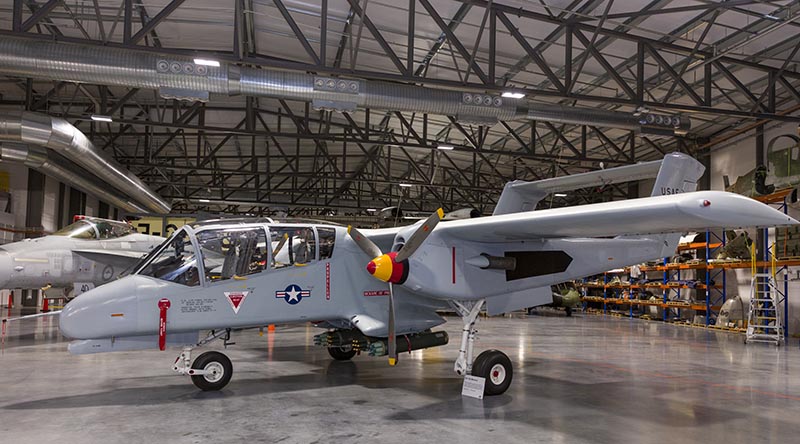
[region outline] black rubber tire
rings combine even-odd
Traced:
[[[213,377],[207,378],[207,375],[192,375],[191,378],[193,383],[199,388],[204,391],[218,391],[227,385],[232,377],[233,367],[229,358],[225,355],[219,352],[214,351],[210,351],[202,354],[193,361],[191,368],[199,370],[204,369],[211,364],[218,364],[214,367],[221,369],[222,377]]]
[[[328,347],[327,350],[331,357],[338,361],[347,361],[354,357],[357,353],[351,346],[348,350],[342,347]]]
[[[567,318],[572,316],[572,308],[570,307],[566,307],[565,310]]]
[[[472,367],[472,375],[485,378],[484,395],[489,396],[498,395],[504,393],[509,387],[513,378],[513,369],[511,361],[506,354],[498,350],[486,350],[479,355],[475,360]],[[492,369],[497,365],[501,366],[505,376],[499,381],[495,382],[491,376]]]

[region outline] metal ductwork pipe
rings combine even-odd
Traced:
[[[93,195],[111,204],[128,212],[139,213],[147,211],[143,208],[124,198],[110,192],[90,180],[88,174],[69,161],[49,152],[46,148],[35,147],[19,144],[8,143],[0,146],[0,162],[14,162],[23,164],[55,179]]]
[[[123,167],[108,155],[96,148],[82,132],[64,119],[30,112],[20,113],[0,113],[0,141],[20,142],[49,148],[78,164],[118,190],[134,199],[149,210],[156,213],[168,213],[172,207],[135,175]]]
[[[311,102],[314,108],[341,111],[352,111],[359,107],[455,116],[459,121],[491,124],[501,120],[523,119],[546,120],[559,123],[615,127],[647,133],[686,132],[691,127],[687,117],[646,113],[631,114],[598,109],[566,107],[505,98],[492,94],[436,89],[386,82],[339,78],[301,73],[243,67],[229,63],[220,63],[218,67],[195,63],[192,57],[102,46],[82,45],[24,38],[4,37],[0,42],[0,72],[15,76],[142,88],[158,89],[162,97],[207,101],[211,93],[234,95],[240,94],[306,101]]]

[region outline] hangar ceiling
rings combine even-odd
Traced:
[[[284,0],[12,0],[0,4],[0,40],[11,38],[54,40],[86,45],[206,58],[243,67],[298,71],[323,76],[384,81],[475,93],[517,92],[533,103],[597,108],[632,113],[643,110],[689,117],[693,126],[687,135],[639,134],[627,129],[521,120],[472,122],[452,116],[363,108],[342,112],[318,109],[309,102],[274,98],[212,94],[208,101],[178,101],[152,89],[29,78],[0,71],[0,110],[36,111],[67,119],[172,204],[175,212],[205,210],[269,215],[279,211],[295,215],[365,214],[366,210],[400,205],[406,212],[428,212],[443,204],[447,211],[469,206],[490,212],[505,182],[515,179],[533,180],[657,158],[675,149],[701,156],[714,144],[761,123],[800,122],[800,75],[797,71],[800,3],[792,1],[578,0],[497,1],[415,0],[322,0],[315,2]],[[586,191],[559,198],[548,204],[580,203],[626,195],[629,190],[611,186],[603,193]],[[113,122],[92,121],[91,115],[112,116]]]

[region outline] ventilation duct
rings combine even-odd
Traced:
[[[137,213],[146,212],[145,209],[130,201],[108,191],[87,178],[88,174],[68,160],[62,158],[56,154],[50,153],[46,148],[25,146],[27,145],[9,143],[0,146],[0,161],[21,163],[55,179],[79,189],[128,212]]]
[[[159,196],[135,175],[123,167],[108,155],[95,147],[82,132],[65,120],[37,113],[24,112],[20,113],[0,113],[0,141],[20,142],[50,148],[89,171],[121,192],[133,198],[150,211],[161,214],[169,212],[171,206]]]
[[[141,88],[157,89],[163,97],[207,101],[210,93],[258,96],[307,101],[316,109],[352,111],[359,107],[397,111],[406,111],[453,116],[462,121],[491,124],[500,120],[527,119],[544,120],[560,123],[614,127],[645,133],[685,133],[691,126],[686,117],[645,113],[632,114],[588,108],[584,109],[505,98],[497,95],[427,88],[418,86],[375,81],[358,80],[238,66],[230,63],[220,63],[220,67],[194,63],[193,57],[103,46],[92,46],[23,38],[3,37],[0,41],[0,72],[14,76]]]

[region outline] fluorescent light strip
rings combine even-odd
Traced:
[[[404,183],[400,183],[399,186],[402,187],[410,187],[414,186],[412,184]]]
[[[94,114],[90,116],[93,121],[108,122],[113,122],[113,120],[110,116],[100,115],[98,115]]]
[[[567,197],[567,194],[563,193],[555,193],[554,196],[557,197]]]
[[[524,98],[526,94],[515,92],[508,91],[502,93],[502,97],[506,98],[519,99]]]
[[[196,58],[193,60],[195,64],[200,65],[215,67],[219,67],[221,62],[214,60],[198,58]]]
[[[437,149],[442,150],[453,150],[454,148],[454,146],[450,145],[439,145],[438,144]]]

